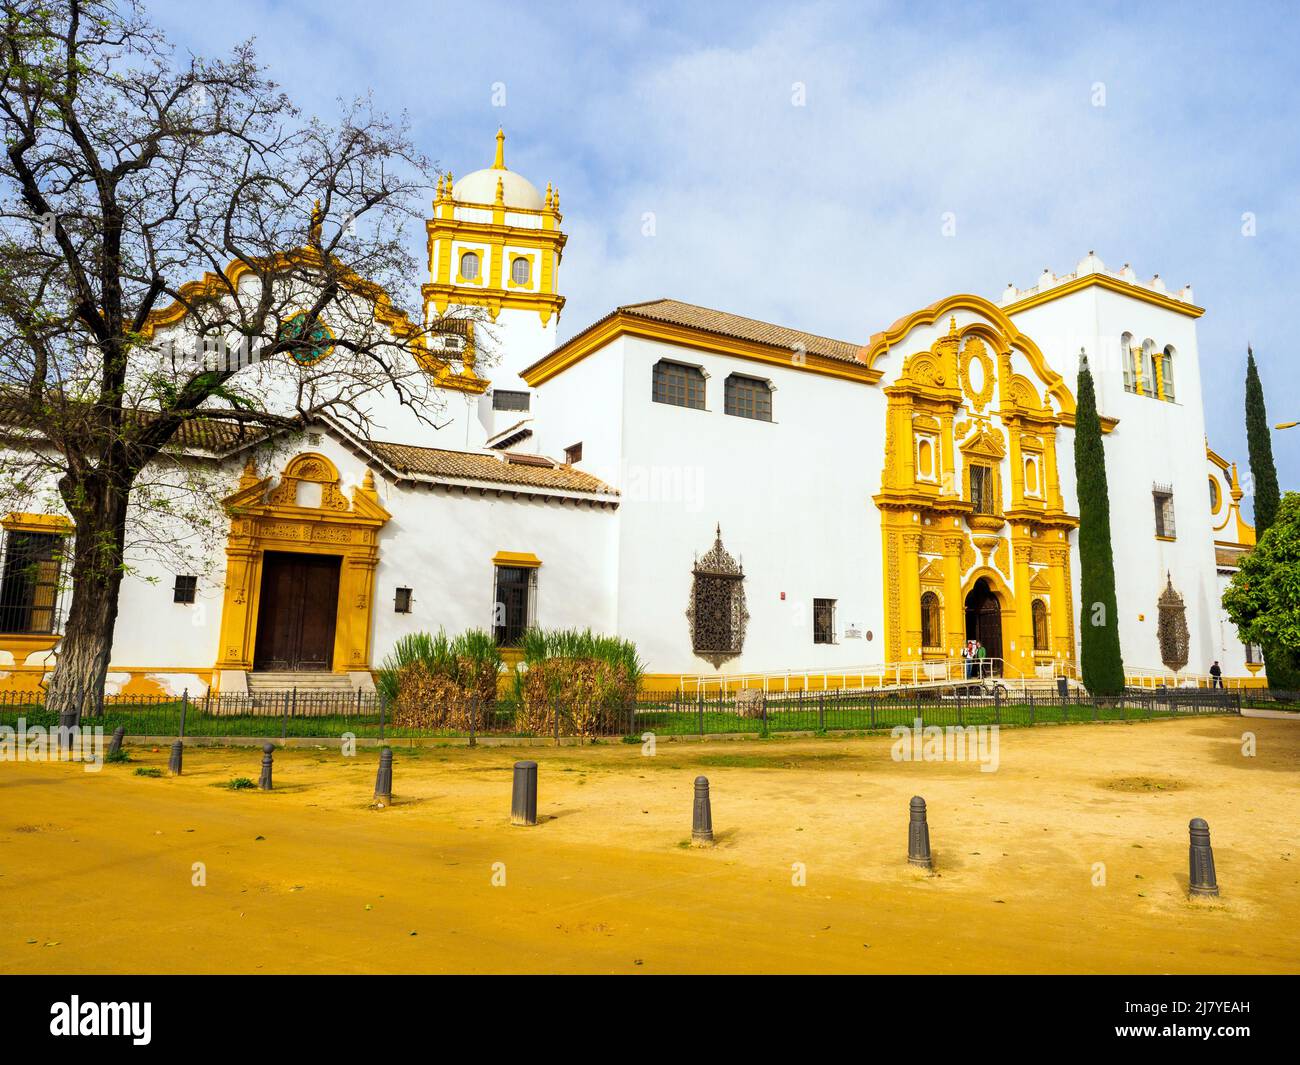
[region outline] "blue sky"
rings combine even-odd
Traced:
[[[154,0],[153,15],[180,48],[215,55],[251,35],[274,77],[304,109],[330,118],[337,98],[372,91],[382,108],[409,113],[419,147],[457,175],[490,164],[498,123],[507,129],[507,164],[540,185],[559,186],[569,242],[559,280],[568,300],[560,332],[567,337],[621,303],[670,296],[845,339],[864,340],[903,314],[956,290],[996,297],[1008,281],[1030,286],[1045,267],[1064,274],[1091,248],[1112,268],[1130,261],[1142,279],[1158,272],[1174,290],[1190,282],[1206,312],[1198,331],[1211,444],[1246,467],[1242,385],[1246,343],[1255,345],[1272,421],[1300,420],[1297,289],[1300,284],[1300,14],[1293,5],[1109,4],[635,4],[359,3]],[[1300,489],[1299,428],[1273,435],[1282,488]],[[956,216],[956,236],[941,235],[945,212]],[[505,107],[492,105],[495,83],[505,85]],[[1255,217],[1255,236],[1242,235],[1245,213]],[[655,236],[643,235],[645,213],[654,213]],[[804,106],[792,103],[795,83],[805,86]]]

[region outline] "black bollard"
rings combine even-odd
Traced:
[[[929,869],[932,865],[932,861],[925,800],[919,796],[911,798],[909,806],[910,812],[908,843],[908,862],[913,865]]]
[[[273,790],[272,771],[274,746],[270,743],[264,744],[259,786],[260,790]]]
[[[387,806],[392,804],[392,749],[386,746],[381,749],[375,785],[373,802],[380,806]]]
[[[711,805],[708,779],[701,775],[696,778],[694,784],[694,794],[692,828],[692,843],[697,844],[711,844],[714,840],[711,812]]]
[[[183,743],[180,739],[172,744],[169,765],[169,772],[173,775],[181,775],[182,771]]]
[[[1196,818],[1189,822],[1190,841],[1189,854],[1189,893],[1193,896],[1215,896],[1219,895],[1208,825],[1204,819]]]
[[[115,756],[120,753],[125,731],[124,726],[119,725],[114,731],[111,738],[108,753],[109,756]]]
[[[511,825],[532,826],[537,824],[538,767],[535,761],[520,761],[515,763],[513,781],[511,820]]]

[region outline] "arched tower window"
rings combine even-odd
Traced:
[[[1131,333],[1125,331],[1120,338],[1120,356],[1123,373],[1124,389],[1129,392],[1136,392],[1134,354],[1132,350],[1134,341]]]
[[[1175,350],[1172,345],[1166,345],[1161,355],[1162,385],[1163,398],[1171,402],[1175,400],[1174,371],[1173,367]]]
[[[1034,650],[1041,652],[1050,650],[1047,606],[1041,598],[1035,598],[1031,605],[1034,646]]]
[[[941,635],[941,607],[938,595],[933,592],[925,592],[921,599],[922,646],[928,648],[933,648],[942,646]]]
[[[471,281],[477,280],[479,276],[480,264],[480,260],[478,254],[473,252],[466,252],[462,254],[460,261],[460,273],[462,278]]]
[[[1142,387],[1143,394],[1150,397],[1157,396],[1155,373],[1155,343],[1149,339],[1143,343],[1141,355],[1142,361],[1141,365]]]
[[[527,258],[520,256],[513,259],[511,267],[512,280],[518,285],[528,285],[530,281],[531,271],[531,264]]]

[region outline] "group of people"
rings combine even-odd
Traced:
[[[969,639],[963,647],[962,654],[965,665],[965,677],[970,678],[982,674],[982,663],[987,655],[986,647],[977,639]]]

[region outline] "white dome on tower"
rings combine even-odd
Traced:
[[[458,201],[479,204],[495,204],[499,185],[501,187],[505,207],[541,210],[545,205],[543,196],[535,186],[524,177],[505,168],[503,156],[504,132],[499,130],[497,136],[497,150],[495,162],[492,167],[475,171],[455,181],[453,187],[453,198]]]

